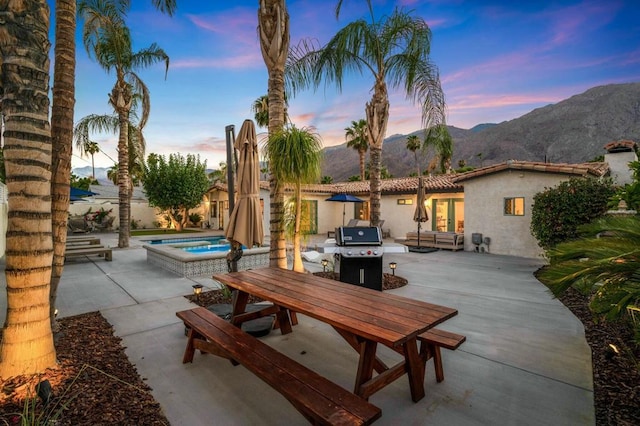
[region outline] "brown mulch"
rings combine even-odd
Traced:
[[[631,326],[628,322],[611,322],[595,321],[588,307],[588,297],[571,288],[558,299],[584,324],[586,339],[592,350],[592,356],[594,388],[594,395],[597,425],[640,425],[640,345],[633,344],[633,334]],[[614,345],[618,353],[610,346]]]
[[[59,320],[61,331],[56,334],[56,347],[60,368],[46,372],[39,379],[48,379],[53,386],[54,398],[44,413],[59,414],[57,425],[105,425],[109,424],[162,425],[169,424],[159,405],[153,398],[148,387],[127,358],[121,345],[121,339],[113,336],[113,329],[99,313],[91,313]],[[640,348],[633,345],[631,332],[627,324],[594,322],[587,306],[587,299],[578,293],[570,291],[560,299],[585,325],[585,333],[593,354],[596,419],[596,425],[640,425],[640,375],[637,362],[640,357]],[[20,424],[20,414],[24,406],[25,395],[31,383],[31,393],[38,378],[17,377],[0,383],[0,425]],[[230,303],[220,290],[202,293],[199,297],[198,304],[205,306],[217,303]],[[401,287],[407,283],[404,278],[384,273],[384,290]],[[610,342],[615,344],[621,355],[615,355],[609,347]],[[42,402],[36,402],[36,413],[43,413]],[[315,274],[331,278],[338,278],[330,272]],[[60,407],[63,403],[67,405],[63,411]],[[192,300],[194,296],[184,296]]]
[[[113,328],[100,313],[94,312],[59,320],[60,331],[54,335],[59,368],[47,370],[39,377],[18,377],[0,382],[0,424],[21,425],[20,415],[25,407],[25,396],[37,401],[35,411],[42,421],[25,424],[48,424],[42,420],[47,416],[58,425],[169,425],[168,421],[150,392],[150,388],[139,375],[134,365],[129,362],[119,337],[113,336]],[[36,383],[46,379],[51,383],[54,397],[44,409],[41,400],[33,398]]]

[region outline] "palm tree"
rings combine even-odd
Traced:
[[[119,164],[115,163],[107,170],[107,178],[116,185],[117,185],[118,179],[118,165]]]
[[[55,321],[55,312],[57,289],[64,266],[64,255],[66,243],[69,205],[69,186],[71,171],[71,161],[75,96],[75,62],[76,0],[56,0],[55,5],[56,9],[54,61],[54,73],[53,80],[51,118],[52,156],[52,175],[51,182],[52,212],[51,217],[54,255],[53,255],[50,285],[50,318],[53,329],[57,328]]]
[[[150,107],[150,98],[148,88],[135,72],[158,62],[165,62],[165,77],[169,64],[169,56],[155,43],[139,52],[133,52],[130,31],[126,26],[121,12],[112,4],[97,0],[87,0],[79,3],[79,11],[85,22],[83,33],[83,41],[89,56],[94,56],[99,65],[106,71],[115,73],[116,81],[109,97],[109,102],[117,114],[119,123],[118,158],[119,214],[119,236],[118,247],[129,247],[131,182],[129,171],[128,135],[131,110],[137,96],[140,100],[141,112],[138,126],[141,131],[147,123]]]
[[[421,176],[421,171],[419,166],[417,154],[417,150],[421,147],[421,142],[417,135],[411,135],[407,137],[406,148],[414,153],[414,162],[417,169],[417,176]]]
[[[74,137],[76,146],[81,156],[87,153],[92,155],[91,150],[99,151],[100,149],[98,144],[90,140],[91,133],[118,133],[120,129],[120,123],[119,118],[116,114],[108,115],[91,114],[80,119],[74,128]],[[140,184],[143,171],[144,158],[146,149],[146,144],[141,128],[132,120],[137,118],[136,109],[138,105],[134,101],[130,115],[131,119],[128,124],[128,148],[129,162],[130,190],[132,191],[133,187]],[[117,174],[114,179],[108,175],[109,178],[116,186],[118,181]],[[118,170],[117,165],[110,170]]]
[[[90,141],[84,148],[84,152],[88,153],[91,157],[92,165],[92,179],[95,180],[95,170],[94,155],[99,152],[100,152],[100,148],[98,144],[94,141]]]
[[[302,212],[301,185],[307,183],[315,183],[319,179],[321,170],[321,156],[322,148],[319,135],[309,128],[299,129],[293,125],[269,137],[265,149],[265,155],[269,160],[272,170],[279,182],[294,184],[295,221],[293,232],[294,257],[293,270],[304,273],[301,254],[301,234],[300,227]]]
[[[52,149],[49,122],[49,74],[48,7],[46,2],[33,0],[3,3],[3,23],[0,27],[0,58],[1,62],[0,83],[0,103],[5,126],[3,151],[8,192],[8,220],[6,236],[5,270],[6,280],[7,314],[0,343],[0,377],[8,378],[20,375],[37,374],[56,366],[56,356],[50,319],[50,283],[53,255],[52,231],[51,174]]]
[[[55,4],[56,12],[54,78],[51,114],[52,158],[52,224],[54,253],[51,278],[51,292],[50,315],[52,324],[55,324],[55,302],[58,284],[63,271],[66,240],[69,203],[69,185],[71,165],[72,133],[74,119],[73,112],[75,100],[75,60],[76,0],[56,0]],[[177,8],[175,0],[152,0],[152,4],[159,10],[171,16]],[[130,0],[115,0],[120,6],[122,12],[130,7]]]
[[[359,155],[359,164],[361,181],[365,181],[365,155],[368,149],[367,126],[366,120],[362,119],[356,121],[352,121],[351,126],[345,129],[345,137],[347,141],[347,147],[355,149]]]
[[[212,185],[218,182],[222,183],[226,183],[227,179],[227,166],[226,162],[219,162],[219,169],[216,169],[209,173],[208,176],[209,181]]]
[[[254,114],[254,116],[256,123],[259,127],[268,127],[269,123],[269,113],[268,96],[264,95],[256,99],[252,105],[251,109]]]
[[[437,157],[434,159],[433,163],[440,173],[446,173],[451,167],[451,160],[453,153],[453,140],[445,124],[441,124],[432,127],[425,131],[424,147],[425,149],[433,145]]]
[[[261,0],[259,4],[258,15],[260,45],[262,54],[268,73],[268,116],[269,120],[268,131],[270,137],[283,129],[286,115],[285,86],[284,70],[289,51],[290,34],[289,19],[285,0]],[[270,186],[270,266],[283,268],[287,268],[286,251],[286,243],[284,235],[283,217],[284,209],[284,192],[273,172],[273,165],[269,165],[271,169]]]
[[[421,104],[423,124],[425,128],[445,122],[445,103],[437,68],[430,60],[431,31],[423,19],[414,17],[396,8],[392,14],[379,21],[375,19],[370,1],[371,22],[361,19],[351,23],[342,29],[322,48],[315,48],[312,43],[304,41],[292,52],[287,68],[287,81],[293,94],[312,85],[316,90],[322,81],[334,82],[341,91],[345,70],[356,70],[362,73],[369,72],[374,81],[372,98],[366,105],[365,110],[371,162],[370,198],[371,210],[371,225],[377,225],[380,218],[381,174],[381,153],[389,116],[389,99],[387,85],[395,89],[403,89],[408,96]]]

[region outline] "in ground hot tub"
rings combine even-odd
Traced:
[[[217,273],[228,271],[226,256],[229,249],[218,244],[212,245],[205,241],[182,241],[174,242],[166,241],[161,244],[143,244],[147,254],[147,262],[171,272],[185,277],[208,276]],[[243,250],[243,256],[238,262],[238,270],[243,270],[268,266],[270,248],[266,246]]]

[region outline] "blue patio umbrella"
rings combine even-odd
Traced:
[[[329,198],[328,198],[324,201],[339,202],[345,203],[348,202],[364,202],[364,200],[349,194],[342,193],[340,194],[335,194]],[[343,225],[344,227],[345,213],[345,207],[343,204]]]
[[[91,191],[80,189],[81,188],[70,187],[70,198],[77,198],[96,195],[100,195],[99,194]]]

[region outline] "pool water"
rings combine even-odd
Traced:
[[[177,243],[200,242],[207,242],[211,245],[220,245],[220,242],[225,239],[222,235],[217,237],[197,237],[183,238],[171,239],[153,240],[147,241],[150,245],[173,244]]]
[[[150,245],[161,246],[169,246],[181,250],[190,254],[205,254],[226,253],[231,249],[229,241],[223,236],[210,236],[208,237],[196,237],[155,240],[147,241]],[[243,250],[246,250],[246,247],[242,246]]]
[[[195,254],[199,254],[219,252],[226,252],[230,250],[230,243],[224,244],[212,244],[199,246],[185,247],[181,247],[180,249],[189,253]]]

